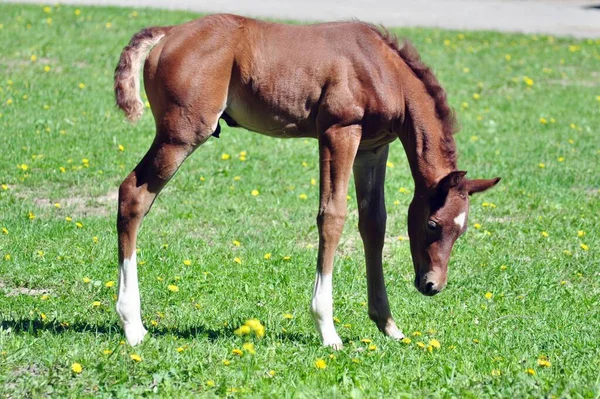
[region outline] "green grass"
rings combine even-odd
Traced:
[[[503,176],[499,186],[472,199],[468,232],[457,242],[451,259],[448,288],[435,298],[422,297],[412,286],[413,272],[408,243],[396,238],[406,235],[406,215],[413,184],[400,142],[392,144],[387,184],[389,220],[385,252],[385,268],[392,309],[399,327],[413,340],[409,345],[382,337],[367,317],[363,253],[357,229],[357,207],[352,201],[335,268],[334,311],[345,348],[337,353],[321,347],[308,311],[314,276],[317,236],[315,224],[318,190],[310,181],[318,178],[317,142],[304,140],[277,140],[224,127],[221,138],[208,140],[185,164],[158,199],[141,230],[138,242],[143,319],[150,332],[141,347],[125,346],[114,308],[115,287],[107,288],[104,283],[117,280],[115,219],[117,187],[146,151],[153,137],[153,121],[148,112],[137,126],[129,126],[113,104],[112,74],[121,50],[135,32],[145,26],[176,24],[196,17],[191,13],[101,8],[50,7],[1,4],[0,9],[0,128],[1,134],[0,193],[0,247],[0,396],[122,396],[157,393],[163,396],[246,395],[258,397],[324,396],[357,397],[598,397],[600,393],[600,266],[599,136],[600,116],[600,42],[492,33],[466,33],[425,29],[397,29],[398,35],[410,37],[445,86],[463,127],[456,137],[461,166],[471,178]],[[266,337],[254,340],[257,354],[232,355],[246,341],[232,331],[253,317],[266,325]],[[437,339],[442,347],[431,352],[416,345]],[[75,361],[84,367],[80,375],[70,372]],[[543,355],[551,362],[550,368],[537,365]],[[326,369],[315,368],[317,358],[326,360]],[[180,287],[176,294],[167,289],[169,283]],[[129,355],[138,354],[143,360],[135,363]],[[238,159],[241,151],[247,151],[247,161]],[[369,351],[366,337],[378,348]]]

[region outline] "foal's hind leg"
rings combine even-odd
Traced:
[[[120,187],[117,225],[119,249],[119,285],[116,309],[124,329],[127,340],[130,345],[136,345],[140,343],[147,332],[142,323],[140,308],[140,298],[138,285],[136,255],[136,239],[138,230],[143,218],[148,212],[157,195],[174,174],[185,159],[193,150],[210,136],[211,132],[209,127],[199,129],[183,128],[184,124],[179,124],[177,130],[165,128],[159,128],[156,138],[150,149],[134,170],[123,182]]]
[[[334,327],[333,320],[332,276],[334,260],[334,256],[344,225],[346,214],[348,184],[352,168],[353,161],[361,138],[361,127],[356,126],[335,127],[331,128],[319,136],[320,158],[320,206],[317,221],[319,233],[319,247],[317,265],[317,270],[311,307],[311,311],[317,328],[321,336],[323,345],[330,346],[335,349],[341,349],[342,343]]]
[[[387,217],[384,196],[384,185],[386,165],[389,145],[386,145],[375,150],[363,151],[358,152],[354,165],[354,174],[359,213],[359,229],[364,245],[366,262],[369,316],[376,323],[379,330],[388,336],[397,339],[401,339],[405,337],[397,327],[391,315],[384,279],[382,264],[382,251],[384,243]]]

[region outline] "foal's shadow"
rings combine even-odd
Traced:
[[[54,334],[62,334],[68,332],[88,333],[112,335],[120,335],[124,338],[122,329],[118,323],[98,324],[92,324],[79,322],[71,323],[67,323],[56,321],[51,321],[45,322],[38,319],[21,319],[17,320],[4,320],[0,322],[3,331],[10,329],[14,333],[30,334],[35,336],[42,332],[47,331]],[[212,342],[222,338],[232,338],[233,332],[230,328],[213,329],[202,326],[194,326],[188,328],[150,327],[148,330],[150,336],[163,336],[170,335],[185,339],[204,337]],[[278,341],[285,342],[293,342],[305,344],[314,343],[315,340],[301,334],[291,333],[278,333],[275,336]]]

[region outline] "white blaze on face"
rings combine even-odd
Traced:
[[[138,344],[143,340],[144,336],[147,332],[143,326],[141,318],[140,299],[137,271],[136,253],[135,250],[130,258],[126,258],[120,266],[119,271],[119,275],[118,298],[116,308],[125,332],[128,343],[133,346]]]
[[[464,226],[466,217],[466,212],[462,212],[455,218],[454,217],[454,222],[461,230]]]
[[[331,346],[337,349],[341,348],[342,344],[341,340],[337,334],[333,322],[332,275],[321,274],[317,272],[316,277],[315,284],[311,306],[311,311],[317,328],[321,336],[324,346]]]

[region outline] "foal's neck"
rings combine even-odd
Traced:
[[[403,145],[408,159],[415,184],[415,192],[422,192],[435,186],[438,181],[456,168],[456,161],[454,153],[454,140],[452,136],[444,134],[443,123],[438,117],[433,99],[427,92],[421,81],[412,74],[406,83],[410,90],[404,90],[406,108],[403,125],[398,135]]]

